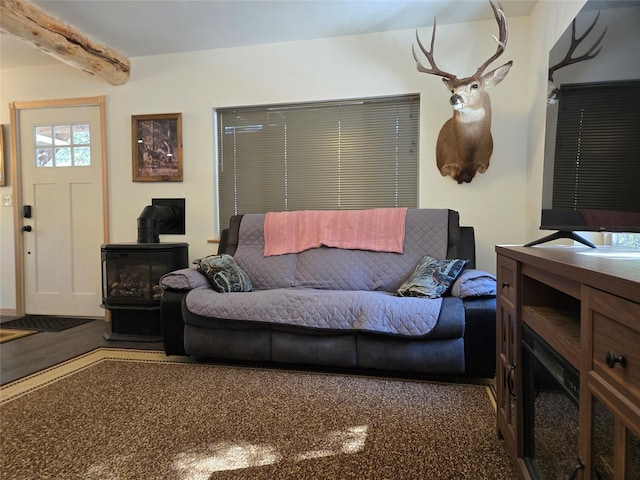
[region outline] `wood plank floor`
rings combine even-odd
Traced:
[[[103,338],[103,333],[111,331],[110,323],[105,320],[99,319],[88,323],[59,332],[39,332],[35,334],[1,343],[0,348],[0,384],[5,384],[67,360],[100,347],[113,348],[126,348],[163,351],[163,342],[148,342],[108,341]],[[1,316],[0,323],[17,317]]]

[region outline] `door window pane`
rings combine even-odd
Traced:
[[[36,167],[53,167],[52,149],[48,148],[36,148]]]
[[[90,157],[90,147],[74,147],[73,152],[73,166],[86,166],[90,165],[91,158]]]
[[[59,125],[54,127],[54,140],[56,145],[66,145],[70,144],[70,125]]]
[[[36,126],[34,130],[35,158],[36,167],[83,167],[91,165],[91,137],[89,124],[73,124],[69,125],[48,125]]]
[[[79,124],[77,125],[73,125],[73,145],[90,145],[90,129],[88,124]]]
[[[68,147],[61,148],[55,148],[55,167],[66,167],[71,166],[71,149]]]
[[[48,145],[52,145],[53,141],[52,126],[40,126],[35,128],[35,137],[36,135],[35,144],[38,146]]]

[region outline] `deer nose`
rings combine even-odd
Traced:
[[[450,103],[452,106],[458,104],[462,102],[462,99],[460,95],[456,94],[455,94],[450,97]]]

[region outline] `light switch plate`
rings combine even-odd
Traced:
[[[2,194],[1,198],[2,206],[7,207],[11,207],[12,205],[12,194]]]

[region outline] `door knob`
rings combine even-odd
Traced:
[[[22,231],[25,232],[31,232],[32,230],[32,226],[30,225],[26,225],[22,227]]]

